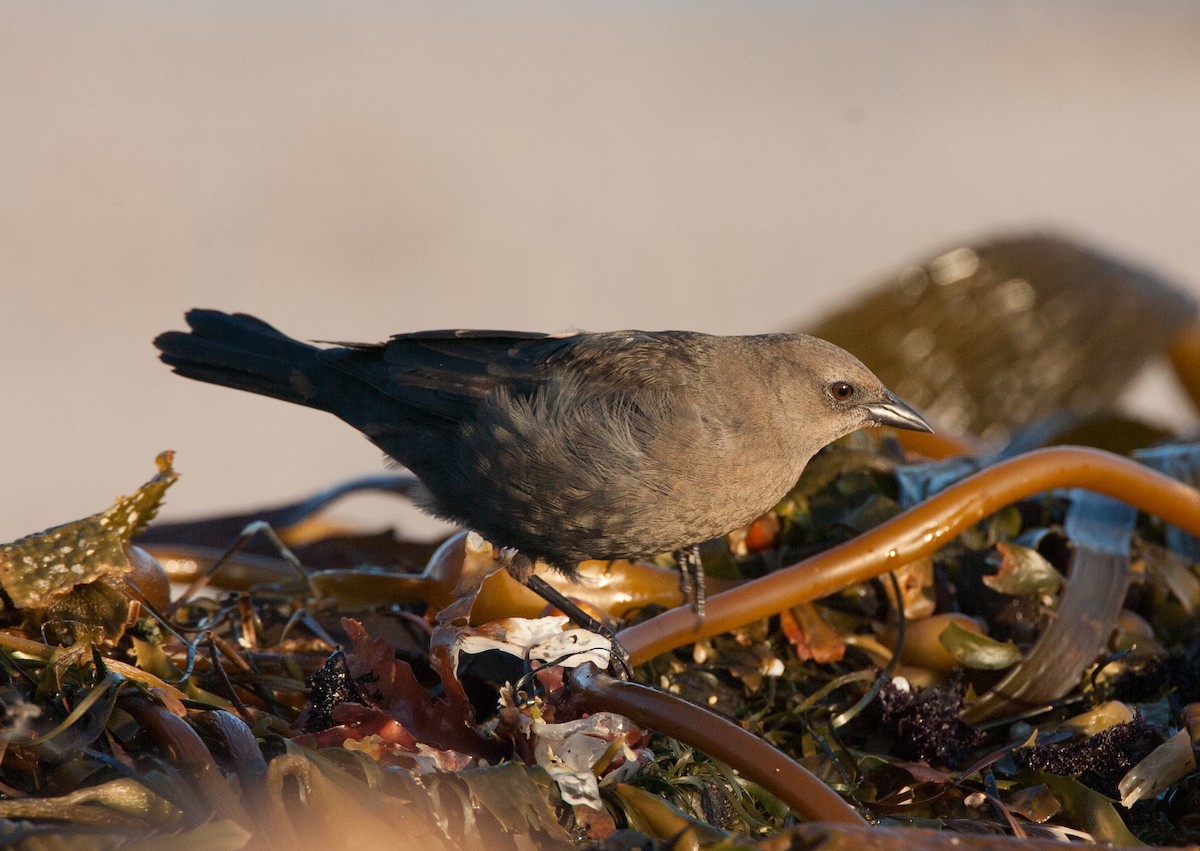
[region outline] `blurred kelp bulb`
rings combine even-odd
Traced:
[[[853,351],[890,387],[921,410],[940,429],[976,435],[998,445],[1007,442],[1015,432],[1057,414],[1073,423],[1112,409],[1120,392],[1149,360],[1165,353],[1174,339],[1194,322],[1198,311],[1195,301],[1160,277],[1095,250],[1050,234],[1000,238],[951,248],[918,265],[906,267],[880,288],[808,331]]]

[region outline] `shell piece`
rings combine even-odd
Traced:
[[[37,533],[0,546],[0,584],[18,609],[47,606],[56,598],[66,594],[80,584],[93,582],[103,577],[122,577],[133,569],[125,550],[132,536],[156,515],[166,489],[179,477],[172,467],[173,452],[165,451],[156,458],[158,473],[132,495],[119,497],[111,507],[100,513]]]

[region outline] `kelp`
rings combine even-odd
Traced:
[[[841,540],[808,563],[885,535],[867,550],[886,567],[900,561],[919,566],[894,584],[872,586],[870,576],[850,576],[805,604],[777,583],[813,583],[812,568],[777,571],[714,595],[699,642],[693,617],[678,649],[649,654],[637,630],[659,629],[685,609],[653,615],[618,635],[637,660],[639,684],[614,682],[581,663],[592,651],[533,647],[563,634],[561,617],[531,632],[523,621],[469,625],[497,563],[489,546],[455,538],[432,561],[458,547],[475,592],[452,606],[411,597],[363,608],[366,620],[346,619],[337,602],[312,596],[318,585],[283,574],[256,587],[185,599],[162,622],[146,617],[103,645],[81,640],[70,654],[9,629],[7,717],[11,723],[0,779],[16,793],[8,818],[105,839],[211,830],[231,842],[267,847],[350,836],[367,843],[409,834],[432,846],[477,847],[520,840],[543,848],[604,839],[624,825],[668,841],[671,828],[702,845],[785,830],[792,818],[853,823],[899,818],[946,827],[974,817],[975,795],[1007,812],[996,824],[1021,823],[1024,792],[1039,786],[1060,803],[1057,817],[1076,829],[1121,838],[1100,798],[1078,791],[1091,775],[1019,757],[1071,742],[1083,759],[1118,727],[1061,733],[1028,725],[1113,693],[1123,658],[1092,668],[1103,647],[1094,648],[1077,668],[1032,665],[1038,641],[1003,626],[1013,610],[1059,612],[1090,571],[1089,548],[1118,557],[1124,578],[1103,593],[1118,604],[1088,628],[1104,644],[1132,582],[1147,601],[1182,607],[1184,582],[1165,569],[1136,571],[1127,542],[1152,554],[1166,532],[1153,517],[1138,523],[1128,508],[1096,514],[1089,496],[1062,487],[1099,482],[1149,510],[1171,500],[1164,519],[1194,531],[1192,490],[1131,463],[1091,451],[1055,449],[991,466],[941,492],[933,501],[960,502],[934,541],[910,541],[913,512],[930,512],[929,500],[903,512],[894,500],[894,465],[844,466],[786,499],[753,546],[731,541],[730,563],[751,574],[767,560]],[[1167,799],[1187,777],[1169,711],[1144,734],[1176,745],[1130,773],[1136,759],[1104,775],[1137,810]],[[640,731],[632,751],[625,732],[572,764],[564,734],[539,750],[536,737],[577,723],[590,711],[629,719]],[[1054,689],[1033,699],[1009,680],[990,681],[973,641],[1015,648],[1030,682]],[[769,610],[719,628],[728,596],[763,582],[776,589]],[[955,665],[927,665],[903,647],[927,620]],[[587,789],[592,764],[602,777],[620,767],[620,779]],[[1031,746],[1001,738],[1024,723]],[[895,449],[860,444],[858,457]],[[841,648],[834,657],[811,652],[834,642]],[[1041,618],[1042,635],[1065,619]],[[945,619],[945,604],[969,607]],[[1004,711],[988,708],[1002,692]],[[494,647],[513,662],[494,662]]]
[[[1193,445],[1152,446],[1164,432],[1110,416],[1106,403],[1139,363],[1166,348],[1186,389],[1200,387],[1193,305],[1148,272],[1050,237],[1019,237],[957,247],[899,275],[892,289],[861,306],[891,315],[876,341],[898,353],[903,375],[888,382],[964,431],[933,436],[855,435],[816,456],[793,491],[769,514],[702,548],[712,596],[703,622],[683,607],[669,559],[584,563],[582,584],[540,573],[610,628],[636,665],[631,683],[600,672],[616,654],[610,637],[579,631],[508,575],[490,544],[463,532],[431,543],[327,521],[325,511],[344,496],[369,491],[407,499],[414,480],[390,474],[349,481],[287,506],[145,527],[175,475],[166,452],[152,482],[104,512],[0,547],[0,585],[7,596],[0,632],[0,842],[15,848],[485,848],[998,847],[1084,838],[1120,844],[1194,842],[1200,707],[1200,569],[1200,451]],[[1058,443],[1070,437],[1137,452],[1133,458]],[[851,309],[848,327],[877,327]]]

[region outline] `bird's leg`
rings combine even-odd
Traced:
[[[680,589],[685,601],[690,601],[691,606],[698,620],[703,620],[705,613],[705,575],[698,545],[694,545],[676,550],[674,554],[676,565],[680,573]]]
[[[532,571],[532,565],[527,557],[518,554],[513,560],[516,569],[510,568],[513,576],[553,606],[561,611],[582,628],[600,635],[609,640],[612,646],[611,664],[616,675],[623,680],[632,680],[632,669],[628,653],[617,640],[614,632],[602,622],[586,612],[578,605]]]
[[[694,603],[694,576],[687,562],[688,557],[685,550],[681,549],[673,552],[678,573],[679,589],[685,603]]]

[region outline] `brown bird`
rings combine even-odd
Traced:
[[[493,544],[517,550],[509,568],[518,579],[528,580],[532,560],[542,560],[570,577],[581,560],[631,558],[675,551],[685,593],[703,614],[703,578],[696,545],[748,523],[769,510],[790,490],[813,454],[831,441],[870,424],[931,432],[923,418],[894,395],[856,357],[828,342],[800,334],[723,337],[683,331],[583,333],[560,336],[519,332],[451,330],[400,334],[381,344],[339,344],[329,349],[294,340],[253,316],[196,309],[185,315],[191,332],[166,332],[154,340],[164,362],[186,377],[266,395],[334,413],[421,479],[419,502],[429,512],[479,532]]]

